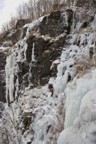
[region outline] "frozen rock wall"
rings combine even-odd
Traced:
[[[52,74],[52,71],[50,70],[51,64],[56,58],[60,56],[61,51],[64,44],[67,33],[69,33],[72,20],[72,10],[68,10],[64,12],[56,11],[58,12],[53,12],[49,15],[44,17],[42,17],[38,20],[33,22],[32,24],[26,25],[24,26],[27,27],[27,32],[25,38],[20,41],[16,44],[15,48],[12,49],[12,54],[7,57],[5,71],[6,69],[6,98],[8,102],[8,103],[12,102],[18,98],[19,93],[27,87],[29,86],[34,87],[47,84],[49,79]]]
[[[5,138],[9,140],[10,144],[54,144],[59,143],[57,144],[87,143],[95,143],[95,108],[95,89],[96,81],[95,83],[96,51],[96,44],[95,40],[96,32],[96,17],[93,11],[89,12],[80,8],[77,11],[69,9],[64,11],[57,11],[43,17],[37,20],[30,24],[24,25],[25,32],[23,36],[25,36],[22,40],[18,41],[14,47],[10,52],[9,56],[7,57],[5,70],[6,72],[6,98],[8,105],[5,104],[5,109],[2,115],[0,127],[7,131],[4,135]],[[51,97],[51,91],[48,90],[48,83],[53,84],[54,92],[53,97]],[[7,132],[8,137],[5,137]],[[93,97],[89,98],[91,94]],[[63,132],[60,134],[61,130]]]
[[[73,66],[74,70],[75,77],[72,82],[68,83],[65,88],[64,92],[66,96],[65,107],[64,106],[65,111],[64,130],[60,135],[57,143],[60,144],[68,144],[66,143],[73,144],[86,144],[95,144],[96,141],[95,136],[95,126],[96,128],[95,121],[96,121],[95,114],[96,113],[95,106],[95,101],[96,81],[95,77],[96,73],[96,62],[95,64],[96,58],[95,59],[96,51],[96,41],[95,37],[96,33],[96,16],[94,13],[94,19],[88,23],[88,27],[86,24],[86,27],[82,27],[82,21],[80,27],[79,23],[80,25],[79,21],[76,26],[75,30],[72,35],[69,35],[69,41],[71,45],[70,46],[68,51],[70,50],[70,54],[69,51],[66,57],[67,59],[69,55],[69,57],[68,62],[70,58],[73,59],[74,63],[72,67],[71,68],[71,71],[69,68],[69,72],[73,74],[72,72],[72,68]],[[61,60],[63,60],[63,67],[65,62],[62,58],[61,56]],[[61,71],[59,68],[58,72]],[[72,61],[71,59],[70,63],[70,65]],[[65,54],[67,54],[66,52],[65,50]]]

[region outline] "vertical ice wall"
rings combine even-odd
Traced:
[[[96,65],[94,65],[94,60],[96,61],[96,59],[94,59],[93,59],[96,54],[96,37],[95,39],[96,33],[96,15],[94,15],[94,19],[89,25],[89,27],[81,29],[82,22],[78,21],[76,28],[72,30],[73,34],[70,34],[67,39],[67,43],[71,44],[64,50],[66,61],[63,57],[63,62],[62,66],[64,67],[65,60],[66,62],[67,60],[67,64],[66,68],[69,69],[70,74],[72,71],[72,66],[75,71],[74,67],[75,69],[78,65],[83,68],[81,71],[79,69],[77,75],[73,75],[76,77],[71,82],[67,83],[66,87],[64,91],[66,96],[66,100],[64,108],[65,108],[65,117],[64,126],[65,130],[61,133],[59,138],[58,140],[58,144],[82,144],[95,144],[96,141],[95,136],[96,136],[93,128],[93,124],[95,128],[96,126],[96,118],[94,114],[96,113],[95,107],[95,103],[96,99],[95,100],[94,94],[96,87],[96,77],[94,77],[96,70],[91,69],[95,69]],[[71,70],[68,66],[68,62],[70,58],[74,60],[74,62],[73,67],[71,64]],[[59,75],[56,76],[62,75],[59,73],[61,73],[63,68],[59,68],[59,70],[58,68]],[[84,76],[84,73],[88,73],[86,74]],[[84,104],[82,108],[82,103]],[[88,100],[89,98],[90,96],[90,100]]]
[[[16,57],[14,52],[13,54],[8,57],[7,57],[5,70],[6,74],[6,97],[7,103],[10,98],[10,101],[13,101],[14,99],[14,91],[15,87],[14,82],[14,78],[15,74],[14,76],[16,68],[15,66],[16,62]]]
[[[6,60],[5,72],[6,74],[6,99],[8,103],[12,102],[18,97],[19,85],[19,78],[18,73],[20,70],[18,64],[18,62],[22,62],[26,61],[26,55],[27,45],[25,41],[23,40],[20,42],[18,42],[17,47],[18,48],[13,48],[12,50],[12,54],[9,55]]]
[[[33,43],[32,47],[32,51],[31,60],[29,66],[29,76],[28,78],[29,86],[33,85],[32,84],[32,79],[31,81],[32,75],[32,65],[33,67],[35,60],[36,62],[35,57],[35,43]]]
[[[81,78],[76,80],[76,84],[74,89],[72,91],[72,88],[68,88],[67,91],[69,93],[66,104],[66,113],[65,126],[66,126],[64,131],[60,134],[60,136],[58,140],[58,144],[68,144],[66,143],[72,144],[76,143],[77,144],[95,144],[96,140],[96,136],[95,132],[96,126],[96,95],[95,97],[96,89],[96,69],[92,70],[91,71],[91,72],[85,75]]]

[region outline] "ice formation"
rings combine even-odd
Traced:
[[[33,42],[32,54],[32,61],[35,61],[35,57],[34,52],[35,48],[35,44]]]
[[[61,133],[59,138],[58,140],[58,144],[65,144],[69,143],[71,144],[75,143],[82,144],[88,143],[86,144],[95,144],[96,138],[95,132],[96,124],[96,99],[95,95],[96,91],[96,69],[94,69],[88,74],[84,75],[84,77],[77,80],[76,81],[76,86],[75,84],[74,88],[66,88],[67,94],[69,93],[68,97],[67,98],[65,107],[66,109],[66,115],[64,125],[65,123],[65,130]]]
[[[16,99],[18,90],[19,90],[19,81],[18,76],[19,68],[17,64],[19,61],[25,61],[26,59],[26,55],[27,45],[25,41],[23,39],[21,42],[17,44],[17,48],[15,49],[16,50],[12,49],[12,54],[7,57],[6,62],[5,73],[6,71],[6,98],[8,103],[8,101],[12,102]],[[16,85],[14,85],[15,78],[16,76]],[[16,92],[15,90],[16,87]]]
[[[65,131],[62,131],[60,135],[57,143],[60,144],[95,144],[96,142],[96,115],[96,99],[95,95],[96,91],[96,65],[94,65],[94,61],[96,61],[95,59],[93,60],[90,54],[90,50],[91,48],[93,49],[92,56],[96,53],[95,36],[96,32],[92,31],[72,36],[71,37],[70,41],[71,45],[69,49],[73,50],[70,52],[69,56],[71,55],[75,61],[76,64],[78,60],[78,62],[80,66],[80,63],[83,68],[83,75],[80,74],[80,75],[78,79],[78,74],[73,80],[73,81],[68,84],[67,85],[65,90],[66,100],[64,108],[65,110],[64,130]],[[94,21],[91,23],[91,27],[93,27],[93,31],[96,26],[94,28],[95,19],[94,17]],[[76,49],[77,46],[76,46],[72,44],[77,42],[79,41],[79,47]],[[77,52],[72,54],[70,54],[74,51],[74,47]],[[88,64],[85,67],[84,65]],[[79,27],[78,26],[77,31]],[[83,61],[83,65],[82,64]],[[80,69],[79,72],[80,73]]]

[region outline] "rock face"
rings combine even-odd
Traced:
[[[30,19],[18,19],[16,23],[16,29],[18,29],[22,27],[26,24],[30,22]]]
[[[30,53],[32,53],[32,44],[35,43],[35,47],[34,52],[36,61],[32,65],[32,82],[34,82],[34,86],[37,86],[38,85],[38,81],[40,81],[40,84],[43,85],[47,83],[49,78],[51,75],[50,67],[52,63],[52,61],[54,61],[58,56],[59,58],[62,48],[60,48],[60,46],[62,47],[64,43],[65,39],[64,37],[66,36],[64,36],[60,38],[55,42],[56,41],[51,42],[49,38],[49,40],[45,40],[44,38],[40,37],[34,37],[36,38],[31,37],[26,41],[28,45],[28,48],[26,52],[27,60],[29,62],[31,61],[31,57]]]
[[[7,61],[7,65],[6,74],[8,76],[7,83],[13,82],[8,87],[7,92],[9,96],[8,97],[11,95],[11,101],[13,101],[16,97],[18,88],[19,89],[24,89],[24,88],[29,86],[30,84],[33,88],[34,87],[47,84],[49,79],[53,72],[50,69],[52,62],[58,58],[59,58],[63,45],[64,47],[66,35],[69,33],[71,24],[72,22],[72,14],[73,16],[72,10],[68,10],[64,12],[59,11],[53,12],[51,14],[41,18],[28,26],[23,29],[25,29],[23,35],[24,33],[23,38],[27,29],[26,37],[21,41],[17,43],[17,48],[14,49],[12,53],[9,57]],[[11,61],[15,61],[12,65]],[[56,74],[54,71],[54,76],[56,76]],[[10,77],[10,72],[12,76],[14,77]],[[9,63],[10,60],[10,65]],[[11,71],[9,70],[12,69]],[[13,89],[12,87],[13,84]]]
[[[1,37],[0,44],[0,45],[5,47],[9,46],[9,47],[13,46],[16,42],[20,40],[21,38],[22,29],[18,29],[16,30],[11,30],[8,32],[3,33]],[[7,44],[6,46],[5,42],[6,40]]]
[[[87,91],[92,89],[92,86],[96,88],[96,70],[93,74],[93,68],[92,71],[93,75],[85,78],[85,82],[83,85],[83,81],[80,81],[81,78],[93,65],[95,69],[96,64],[95,57],[96,48],[96,44],[94,35],[93,30],[95,27],[95,18],[94,14],[93,20],[89,18],[90,20],[83,19],[81,15],[81,11],[74,14],[70,9],[65,11],[57,11],[39,19],[28,25],[24,26],[22,38],[15,46],[7,58],[6,63],[6,95],[7,101],[10,107],[6,107],[6,116],[4,112],[3,126],[9,131],[6,133],[10,135],[10,141],[12,140],[14,141],[10,143],[19,143],[26,144],[30,143],[35,144],[56,144],[58,136],[63,129],[72,124],[79,110],[80,105],[82,97]],[[69,136],[61,143],[72,143],[72,140],[70,142]],[[53,87],[52,91],[49,91],[48,87],[48,83],[52,83]],[[87,104],[84,110],[84,114],[88,108],[88,119],[90,119],[88,106]],[[92,78],[94,81],[94,86],[93,86],[92,81],[88,82],[87,79]],[[81,121],[84,115],[82,115],[80,120],[76,122],[81,122],[81,125],[86,119],[83,121]],[[86,86],[86,91],[83,90],[85,84],[89,83]],[[78,123],[76,131],[80,127],[80,123]],[[72,132],[71,130],[69,134],[74,134],[74,127]],[[94,111],[91,113],[94,121]],[[94,100],[95,94],[93,98],[92,96],[93,94],[89,96]],[[78,81],[80,82],[79,87],[81,88],[78,88]],[[80,131],[81,137],[78,139],[82,138],[82,133]],[[84,138],[89,137],[84,134]],[[54,90],[53,98],[51,95]],[[92,106],[93,110],[94,110],[94,106]],[[96,133],[93,130],[92,133]],[[64,126],[64,121],[66,123]],[[80,144],[83,142],[81,140]],[[75,106],[73,103],[74,100]],[[0,126],[2,126],[1,122]],[[72,138],[74,137],[71,135]],[[89,30],[92,29],[92,31]],[[77,141],[74,142],[77,143]]]
[[[48,17],[44,17],[44,18],[40,26],[40,32],[42,35],[46,35],[47,34],[52,37],[54,37],[58,36],[63,33],[66,32],[64,33],[68,33],[70,30],[70,26],[68,25],[71,25],[72,15],[72,10],[68,10],[67,12],[66,10],[66,13],[61,13],[61,11],[52,12]],[[66,17],[67,19],[68,17],[68,21],[66,21]],[[66,16],[67,13],[67,17]]]
[[[26,28],[23,28],[24,25],[30,22],[30,20],[28,19],[18,19],[15,25],[15,27],[7,31],[6,31],[1,35],[0,36],[0,43],[2,46],[5,41],[10,42],[11,42],[11,45],[8,46],[11,46],[17,43],[20,39],[24,38],[26,32]]]
[[[34,54],[35,56],[36,62],[33,64],[32,69],[32,83],[34,80],[34,84],[35,86],[38,85],[38,80],[42,86],[43,85],[47,83],[49,78],[51,75],[50,67],[52,63],[56,58],[60,56],[63,45],[64,45],[66,34],[69,33],[72,17],[72,11],[70,10],[64,13],[59,11],[53,12],[48,16],[45,16],[42,21],[39,25],[38,28],[39,32],[39,36],[35,36],[33,35],[29,36],[29,37],[26,42],[27,42],[28,46],[26,53],[27,55],[27,61],[30,62],[31,60],[32,47],[33,43],[35,44]],[[66,17],[68,17],[68,21],[66,21]]]
[[[12,44],[14,44],[21,39],[21,34],[22,30],[20,29],[15,30],[11,35],[8,35],[8,40],[11,40]]]
[[[5,86],[5,69],[6,59],[6,55],[4,54],[5,53],[0,50],[0,101],[6,102],[4,101],[6,101],[5,94],[6,89]]]

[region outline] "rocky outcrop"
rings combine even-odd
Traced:
[[[72,124],[72,120],[76,118],[76,113],[79,109],[83,94],[84,96],[88,90],[92,90],[93,83],[90,79],[94,80],[94,90],[96,86],[95,80],[96,76],[96,71],[93,71],[96,65],[96,61],[93,62],[93,57],[95,61],[95,57],[93,56],[96,51],[96,45],[94,37],[93,29],[95,28],[94,21],[95,17],[87,21],[84,17],[78,17],[78,14],[81,14],[81,12],[76,13],[76,18],[73,14],[72,10],[67,10],[65,11],[57,11],[45,16],[34,22],[24,27],[24,32],[22,35],[22,40],[18,41],[14,48],[12,48],[12,53],[7,57],[6,66],[6,93],[7,101],[10,107],[6,107],[7,114],[4,114],[6,120],[4,124],[4,128],[8,129],[10,137],[10,142],[12,139],[14,144],[16,140],[20,143],[33,144],[41,143],[48,144],[56,144],[59,135],[62,130],[71,124]],[[87,72],[88,72],[91,67],[93,75],[91,75],[84,77],[84,85],[85,85],[90,82],[89,87],[87,84],[85,92],[82,86],[83,81],[81,77]],[[48,89],[48,83],[54,85],[52,91]],[[61,141],[67,144],[67,142],[72,143],[68,137],[67,138],[68,141]],[[86,31],[91,27],[92,32]],[[82,121],[82,115],[80,120],[75,123]],[[89,108],[88,110],[88,120],[89,118]],[[54,91],[53,96],[50,94]],[[86,112],[87,104],[84,113]],[[80,124],[78,123],[79,128],[80,128]],[[89,52],[91,47],[91,53]],[[90,81],[88,82],[87,77]],[[73,104],[73,100],[74,102],[76,105]],[[73,23],[71,22],[73,18]],[[92,85],[90,88],[90,83]],[[68,106],[70,102],[70,107]],[[64,121],[66,122],[64,126]],[[77,133],[78,126],[76,130]]]
[[[16,23],[16,29],[18,29],[22,27],[26,24],[30,22],[30,19],[18,19]]]
[[[12,47],[19,39],[20,41],[21,37],[22,29],[17,29],[19,30],[11,30],[4,33],[0,36],[1,40],[0,38],[0,45],[4,47],[9,47],[7,46]]]
[[[69,33],[72,20],[72,12],[71,10],[67,10],[65,13],[60,11],[53,12],[49,15],[44,17],[42,21],[39,25],[38,28],[39,32],[39,36],[32,34],[29,37],[26,42],[27,42],[28,46],[26,53],[27,55],[27,61],[30,62],[31,60],[32,47],[33,43],[35,44],[34,54],[35,56],[36,61],[32,66],[32,81],[36,87],[37,86],[39,82],[42,85],[46,84],[48,82],[49,78],[51,75],[50,67],[53,61],[60,56],[63,45],[64,47],[65,42],[65,38],[67,33]],[[68,21],[66,21],[66,17],[68,17]]]
[[[20,29],[16,29],[14,32],[8,35],[8,39],[11,40],[11,41],[13,45],[18,41],[22,38],[20,38],[21,36],[21,34],[22,30]]]
[[[23,28],[24,25],[30,22],[30,20],[28,19],[18,19],[14,27],[11,29],[7,31],[6,31],[0,35],[0,43],[2,46],[5,41],[6,41],[10,43],[11,41],[11,45],[10,44],[7,46],[11,46],[15,44],[21,39],[24,38],[26,32],[26,28]]]
[[[36,62],[35,61],[32,67],[32,82],[34,81],[35,86],[37,85],[38,81],[39,81],[41,85],[43,85],[47,83],[49,79],[49,78],[51,75],[50,67],[52,63],[56,58],[60,56],[62,48],[64,44],[65,38],[65,36],[58,38],[58,40],[54,41],[56,40],[51,41],[51,39],[45,40],[44,38],[40,37],[34,37],[36,38],[31,37],[26,41],[28,45],[28,48],[26,52],[27,56],[27,61],[29,62],[31,61],[31,57],[30,53],[32,53],[32,44],[35,43],[35,47],[34,51]]]
[[[6,56],[3,51],[0,50],[0,101],[6,102],[4,101],[6,101],[5,94],[6,89],[5,84],[6,86],[5,81],[5,68],[6,60]]]
[[[49,16],[44,17],[41,24],[40,25],[40,32],[43,36],[44,35],[48,34],[49,36],[54,37],[58,36],[63,33],[69,33],[70,27],[69,25],[71,25],[72,15],[73,11],[72,13],[72,10],[67,10],[66,13],[62,13],[61,11],[52,12]],[[68,21],[66,21],[66,18],[68,18]]]
[[[15,48],[7,61],[7,75],[9,75],[7,81],[7,85],[9,81],[13,82],[8,87],[7,91],[8,95],[7,97],[9,97],[11,92],[11,101],[14,101],[19,93],[17,95],[17,90],[26,89],[24,88],[30,86],[34,87],[47,84],[49,80],[50,76],[56,76],[56,72],[52,69],[50,69],[52,62],[58,58],[61,54],[62,49],[65,43],[66,35],[70,32],[70,28],[72,23],[72,17],[73,13],[70,9],[63,12],[64,11],[59,11],[53,12],[50,14],[41,18],[38,20],[24,27],[24,32],[22,36],[25,38],[23,39],[17,43],[17,48]],[[12,69],[11,73],[12,77],[10,77],[10,72],[9,74],[10,69]],[[15,61],[12,65],[11,61]],[[9,65],[9,61],[10,59],[10,63]],[[20,32],[16,33],[19,34],[19,33]],[[26,32],[26,37],[25,35]],[[13,84],[13,89],[12,87]]]
[[[72,12],[73,11],[69,10],[64,13],[59,11],[53,12],[48,16],[45,16],[42,21],[39,25],[38,27],[39,31],[39,36],[35,36],[31,34],[27,40],[28,47],[26,53],[27,58],[27,62],[30,63],[31,59],[32,49],[33,42],[35,45],[34,53],[36,61],[32,65],[32,77],[31,79],[34,86],[37,86],[39,82],[39,84],[43,85],[47,83],[52,73],[52,71],[50,71],[50,67],[52,63],[56,58],[60,56],[62,48],[64,45],[66,34],[69,33],[70,28],[71,24]],[[66,17],[68,16],[68,21],[66,21]]]

